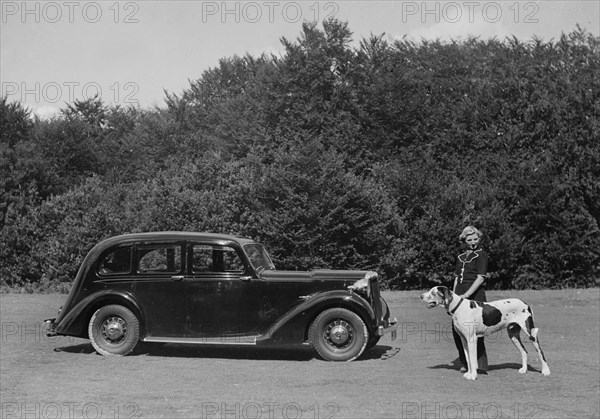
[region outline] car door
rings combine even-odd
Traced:
[[[201,337],[225,343],[244,343],[235,341],[240,337],[258,334],[256,321],[257,313],[256,307],[260,298],[260,284],[245,276],[246,268],[238,252],[234,247],[208,243],[193,243],[188,246],[188,261],[190,268],[186,277],[187,303],[188,337]]]
[[[147,337],[181,337],[185,335],[186,318],[185,313],[185,286],[183,281],[184,275],[185,248],[183,243],[143,243],[135,246],[134,259],[134,270],[132,288],[132,292],[140,305],[144,316]]]

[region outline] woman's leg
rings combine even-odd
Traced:
[[[486,349],[484,343],[484,339],[485,338],[482,337],[478,338],[477,346],[478,360],[478,369],[482,371],[487,371],[488,369],[488,362]]]
[[[461,372],[463,367],[467,371],[468,364],[464,353],[464,349],[462,344],[462,340],[460,336],[453,326],[452,329],[454,341],[458,352],[461,365]]]

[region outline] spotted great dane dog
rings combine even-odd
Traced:
[[[464,375],[465,379],[473,380],[477,379],[477,337],[485,336],[506,328],[511,340],[520,352],[522,357],[522,366],[518,373],[527,373],[527,352],[520,338],[520,331],[523,330],[529,337],[538,353],[542,366],[542,375],[547,376],[551,374],[537,337],[538,331],[533,322],[533,313],[530,307],[521,300],[513,298],[483,303],[465,299],[459,296],[446,287],[442,286],[437,286],[422,294],[421,299],[428,304],[428,309],[437,306],[444,306],[452,318],[454,326],[461,337],[468,365],[468,370]]]

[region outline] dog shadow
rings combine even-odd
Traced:
[[[212,346],[200,346],[188,344],[146,343],[141,342],[128,356],[139,356],[185,358],[213,358],[257,360],[275,360],[308,361],[315,359],[315,355],[312,349],[307,345],[260,347]],[[386,360],[397,354],[401,349],[388,346],[377,346],[365,351],[355,362],[370,360]],[[54,348],[54,352],[62,352],[75,354],[96,355],[96,352],[90,342],[71,345]]]
[[[517,363],[505,363],[501,364],[491,365],[488,367],[488,371],[498,370],[509,369],[518,370],[521,368],[521,364]],[[536,368],[535,368],[528,364],[528,368],[527,371],[530,372],[536,372],[541,373],[541,371]]]
[[[518,370],[521,368],[521,364],[517,363],[503,363],[501,364],[496,364],[488,366],[487,372],[499,370],[503,370],[507,369]],[[441,364],[428,367],[430,369],[439,369],[454,370],[459,371],[462,365],[458,358],[450,363],[445,364]],[[535,368],[528,364],[528,372],[542,372]]]

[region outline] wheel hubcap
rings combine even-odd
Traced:
[[[351,326],[346,322],[342,320],[336,320],[327,326],[325,336],[327,341],[333,346],[340,348],[347,346],[352,342],[353,338],[353,330]]]
[[[122,318],[118,317],[109,317],[102,323],[101,327],[101,331],[102,335],[107,342],[115,344],[120,342],[124,340],[126,336],[127,331],[127,327],[126,323]]]

